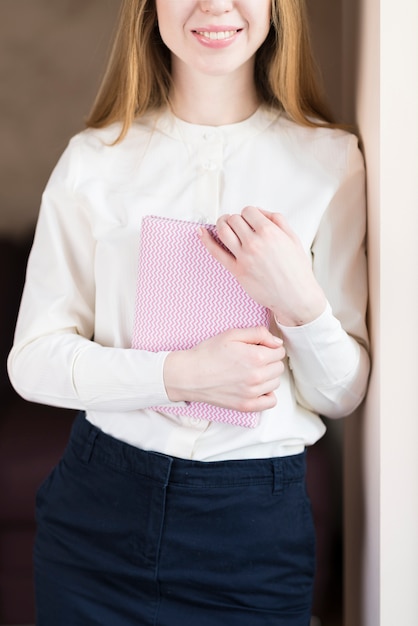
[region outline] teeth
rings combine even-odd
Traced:
[[[208,39],[213,40],[222,40],[231,37],[237,33],[237,31],[235,30],[231,30],[229,31],[223,31],[217,32],[209,31],[211,32],[205,31],[198,31],[198,34]]]

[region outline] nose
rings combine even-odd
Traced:
[[[202,11],[206,13],[211,13],[217,15],[231,11],[233,7],[233,0],[202,0],[200,1]]]

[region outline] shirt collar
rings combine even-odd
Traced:
[[[261,133],[280,116],[280,112],[265,106],[260,106],[250,117],[240,122],[228,125],[214,126],[194,124],[184,121],[177,117],[168,109],[155,114],[154,128],[164,134],[178,141],[191,144],[206,141],[217,141],[230,142],[236,139],[243,140]]]

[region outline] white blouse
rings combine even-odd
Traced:
[[[320,438],[326,429],[319,416],[340,417],[353,412],[365,395],[369,370],[368,341],[365,320],[367,301],[366,255],[364,246],[366,224],[364,163],[355,137],[343,131],[301,127],[281,114],[262,107],[246,121],[216,128],[190,124],[176,118],[169,112],[151,114],[134,123],[124,141],[111,147],[121,128],[117,124],[101,130],[87,129],[72,139],[51,176],[44,193],[13,345],[8,362],[10,379],[18,392],[28,400],[86,411],[86,418],[105,432],[134,446],[175,456],[205,461],[282,456],[297,453]],[[131,349],[139,236],[143,216],[151,214],[214,224],[220,214],[239,212],[248,204],[284,214],[300,238],[329,303],[325,313],[309,324],[292,328],[280,326],[276,330],[283,337],[287,353],[286,369],[277,393],[277,406],[262,413],[259,426],[254,429],[170,416],[147,407],[169,403],[163,381],[163,367],[166,353],[153,353]]]

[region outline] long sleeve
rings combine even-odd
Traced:
[[[329,303],[326,310],[318,319],[307,325],[292,328],[279,326],[286,344],[289,362],[295,382],[298,401],[307,408],[329,417],[339,417],[349,414],[357,407],[364,397],[367,386],[369,368],[368,337],[365,322],[367,303],[367,269],[365,247],[366,224],[364,163],[355,137],[351,137],[348,143],[345,175],[323,216],[311,248],[314,272],[326,295]]]
[[[126,345],[112,346],[101,345],[95,338],[97,252],[92,215],[79,183],[79,173],[85,161],[77,141],[72,141],[54,171],[44,193],[35,238],[28,265],[26,282],[15,335],[15,342],[8,361],[9,375],[17,391],[28,400],[71,408],[110,411],[115,409],[129,411],[167,401],[162,372],[165,354],[154,354],[128,349]],[[110,311],[112,301],[122,298],[122,294],[112,290],[110,281],[107,296]],[[127,289],[133,293],[134,285],[127,285]],[[120,290],[124,289],[122,276]]]

